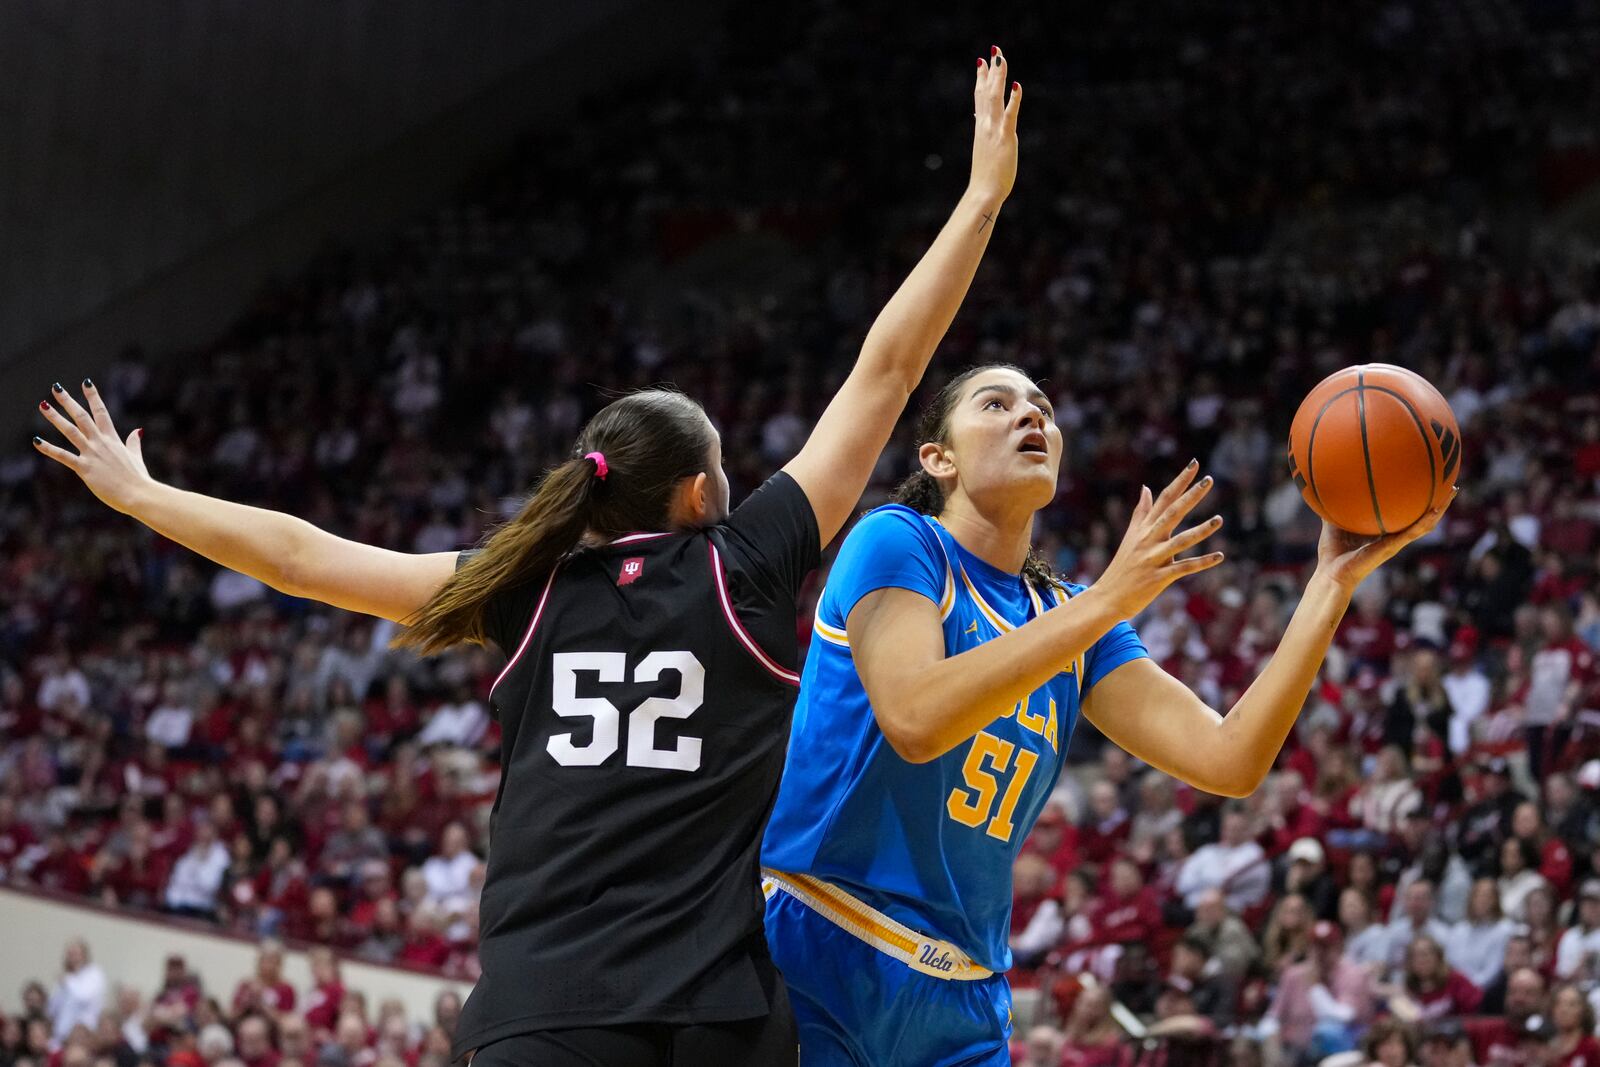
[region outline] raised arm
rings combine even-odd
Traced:
[[[1225,716],[1205,704],[1189,688],[1148,659],[1130,660],[1100,680],[1083,702],[1083,713],[1102,733],[1132,755],[1197,788],[1218,795],[1241,797],[1251,794],[1265,778],[1301,710],[1356,586],[1382,563],[1435,526],[1454,497],[1453,493],[1407,530],[1368,540],[1324,523],[1317,566],[1277,648],[1267,665]]]
[[[1175,528],[1210,488],[1210,479],[1192,485],[1197,466],[1194,462],[1155,499],[1144,489],[1121,547],[1099,583],[1007,634],[947,658],[939,608],[925,596],[902,588],[882,588],[865,595],[850,611],[847,626],[852,656],[882,733],[899,755],[911,762],[928,762],[961,744],[1058,673],[1120,621],[1132,617],[1173,581],[1221,563],[1219,551],[1177,561],[1174,556],[1197,545],[1221,526],[1215,518],[1174,535]]]
[[[337,607],[402,622],[428,601],[452,574],[457,553],[406,554],[336,537],[294,516],[211,497],[161,483],[149,475],[142,457],[142,429],[121,440],[95,387],[86,379],[83,386],[87,409],[58,385],[53,391],[55,403],[41,402],[40,410],[77,452],[34,438],[35,449],[74,471],[102,502],[222,566],[249,575],[286,594],[314,599]]]
[[[822,415],[804,447],[784,468],[804,490],[815,512],[822,541],[828,543],[852,514],[898,419],[965,296],[1015,178],[1017,161],[1016,125],[1021,95],[1021,86],[1013,82],[1009,104],[1005,92],[1008,65],[997,47],[990,61],[979,61],[975,87],[976,119],[971,177],[966,192],[931,247],[881,312],[867,336],[852,371]]]

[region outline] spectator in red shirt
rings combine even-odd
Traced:
[[[232,1000],[232,1014],[237,1019],[255,1011],[264,1011],[271,1019],[293,1011],[296,1004],[296,995],[293,988],[283,977],[284,948],[277,941],[266,941],[259,947],[254,976],[243,980],[238,984]]]
[[[1537,804],[1531,801],[1523,801],[1513,810],[1511,826],[1513,836],[1529,841],[1538,849],[1539,859],[1538,871],[1555,891],[1557,896],[1564,899],[1570,894],[1572,888],[1574,861],[1570,850],[1560,838],[1549,832]]]
[[[1353,667],[1368,666],[1382,673],[1387,673],[1396,645],[1394,625],[1383,615],[1385,601],[1381,593],[1367,590],[1356,598],[1355,611],[1346,615],[1339,625],[1333,641],[1351,657]]]
[[[1024,845],[1024,851],[1038,855],[1047,861],[1058,879],[1062,878],[1079,865],[1078,834],[1058,804],[1052,803],[1046,804],[1028,837]]]
[[[338,961],[332,950],[324,946],[317,946],[308,955],[314,985],[307,998],[304,1019],[320,1041],[331,1034],[338,1020],[345,996],[345,988],[342,983]]]
[[[1062,951],[1068,954],[1068,968],[1085,967],[1106,978],[1111,974],[1121,946],[1132,944],[1148,945],[1162,928],[1159,903],[1145,885],[1137,864],[1130,857],[1118,856],[1110,866],[1110,891],[1094,898],[1088,908],[1090,931],[1086,937],[1063,944]]]
[[[1596,1016],[1594,1008],[1578,986],[1570,983],[1556,987],[1551,1000],[1551,1020],[1555,1031],[1548,1043],[1545,1064],[1549,1067],[1600,1067],[1600,1041],[1595,1038]]]
[[[1532,967],[1519,967],[1510,971],[1505,986],[1503,1014],[1470,1024],[1469,1028],[1479,1061],[1488,1064],[1515,1063],[1530,1021],[1544,1012],[1546,1001],[1546,987],[1544,978]]]
[[[1442,948],[1438,941],[1426,935],[1420,935],[1413,940],[1407,950],[1401,990],[1395,992],[1413,1002],[1420,1018],[1431,1021],[1448,1016],[1465,1016],[1475,1013],[1482,999],[1481,991],[1462,975],[1449,966]]]
[[[444,917],[434,908],[424,907],[417,910],[411,915],[408,925],[408,935],[399,957],[399,962],[434,968],[441,968],[450,957],[451,946],[444,932],[446,924]]]
[[[1078,835],[1078,850],[1085,861],[1104,866],[1120,849],[1131,832],[1131,821],[1127,810],[1122,806],[1116,786],[1107,780],[1099,780],[1090,787],[1088,809],[1080,825]]]
[[[1132,1050],[1124,1044],[1121,1030],[1110,1014],[1111,996],[1105,988],[1097,985],[1083,989],[1077,997],[1065,1026],[1061,1060],[1062,1067],[1125,1067],[1133,1062]]]

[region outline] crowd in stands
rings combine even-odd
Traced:
[[[53,987],[31,981],[21,992],[20,1010],[0,1013],[0,1061],[12,1067],[416,1067],[447,1067],[451,1038],[463,1003],[453,991],[443,991],[435,998],[432,1019],[412,1019],[398,998],[371,1005],[362,991],[345,986],[338,958],[330,948],[311,951],[312,986],[299,990],[284,977],[284,947],[273,940],[261,944],[254,973],[231,990],[208,988],[180,954],[169,954],[148,987],[111,982],[81,939],[65,946],[60,978]]]
[[[1068,578],[1090,582],[1115,549],[1140,484],[1164,485],[1192,454],[1215,476],[1228,565],[1184,581],[1134,621],[1153,657],[1219,710],[1230,707],[1276,646],[1314,555],[1319,526],[1288,475],[1282,447],[1297,402],[1325,373],[1364,359],[1407,364],[1441,387],[1463,428],[1462,492],[1439,529],[1363,586],[1276,771],[1256,796],[1227,805],[1138,766],[1079,724],[1060,792],[1017,862],[1014,982],[1037,990],[1039,1028],[1019,1032],[1016,1058],[1035,1067],[1121,1065],[1180,1056],[1187,1041],[1232,1064],[1266,1053],[1294,1064],[1341,1053],[1397,1064],[1581,1062],[1600,981],[1600,405],[1600,270],[1593,261],[1530,247],[1514,223],[1547,208],[1600,98],[1600,65],[1582,62],[1597,26],[1586,4],[1383,0],[1162,4],[1149,0],[1074,13],[1070,31],[1020,12],[1006,51],[1029,92],[1017,191],[931,377],[979,361],[1012,361],[1045,383],[1068,441],[1058,496],[1037,530],[1041,551]],[[124,353],[96,382],[124,431],[140,425],[150,472],[175,484],[295,513],[340,535],[419,553],[465,547],[512,510],[610,390],[670,380],[704,403],[719,428],[735,500],[794,453],[872,319],[955,200],[967,149],[965,30],[941,16],[875,1],[729,12],[727,63],[603,100],[377,250],[329,256],[262,294],[225,336],[193,353]],[[100,506],[74,478],[16,443],[0,466],[0,880],[470,979],[499,733],[485,706],[500,652],[466,647],[425,661],[386,647],[394,629],[293,599],[212,566]],[[159,1017],[138,1024],[215,1067],[259,1036],[195,993],[192,1031]],[[121,1034],[167,994],[102,1016],[79,1058],[149,1054]],[[34,990],[3,1059],[62,1054]],[[341,1023],[245,1006],[286,1061],[288,1034],[337,1033]],[[879,503],[915,460],[907,429],[890,445],[865,504]],[[234,1051],[203,1055],[203,1032],[227,1027]]]

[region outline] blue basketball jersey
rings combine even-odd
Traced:
[[[762,863],[771,869],[823,878],[908,927],[961,947],[979,965],[1001,973],[1012,965],[1008,940],[1012,894],[1012,863],[1057,781],[1082,696],[1113,668],[1148,652],[1129,623],[1121,622],[1024,702],[997,711],[994,721],[972,739],[925,765],[909,763],[896,754],[880,731],[852,659],[845,622],[857,601],[874,590],[891,587],[922,593],[940,607],[947,656],[954,656],[1013,629],[1083,590],[1069,583],[1040,590],[968,553],[938,522],[901,505],[888,505],[866,515],[845,540],[822,593],[794,716],[784,775],[763,844]]]

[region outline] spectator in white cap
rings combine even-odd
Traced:
[[[1303,837],[1294,841],[1287,853],[1287,868],[1284,878],[1284,894],[1297,893],[1306,899],[1316,919],[1333,920],[1338,916],[1338,887],[1327,868],[1324,848],[1316,838]]]
[[[1557,946],[1554,974],[1560,979],[1585,981],[1600,977],[1600,879],[1590,878],[1581,884],[1578,896],[1576,923],[1564,932]]]

